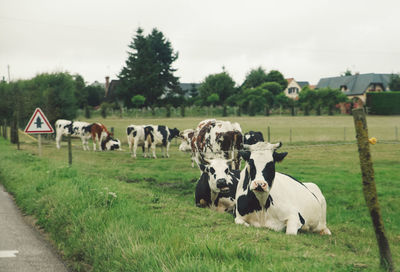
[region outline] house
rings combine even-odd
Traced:
[[[303,87],[311,85],[306,81],[298,81],[298,82],[293,78],[288,78],[290,79],[286,79],[288,83],[288,85],[284,92],[286,96],[295,100],[297,100],[300,92]]]
[[[366,101],[366,92],[381,92],[389,90],[389,84],[391,80],[391,74],[381,74],[370,73],[366,74],[358,74],[347,76],[342,76],[326,78],[321,78],[316,87],[317,89],[324,88],[340,89],[344,93],[352,100],[357,103],[363,105]]]

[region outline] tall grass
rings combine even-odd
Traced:
[[[15,197],[17,202],[25,213],[34,215],[37,219],[37,224],[49,233],[56,246],[76,271],[379,271],[379,255],[371,221],[363,198],[357,148],[354,144],[338,145],[284,145],[281,149],[290,153],[281,164],[277,165],[277,170],[291,175],[304,182],[313,182],[319,185],[327,200],[328,208],[327,220],[333,236],[321,236],[309,233],[301,233],[297,236],[290,236],[269,230],[235,225],[231,215],[217,213],[207,209],[196,208],[194,204],[194,182],[199,176],[199,170],[191,167],[189,155],[177,151],[177,143],[173,142],[170,159],[132,159],[128,152],[83,152],[79,141],[74,141],[72,168],[67,166],[67,151],[65,146],[56,151],[54,141],[43,145],[42,158],[37,157],[37,145],[24,139],[19,152],[1,138],[0,143],[0,180]],[[398,161],[400,154],[400,144],[378,142],[372,149],[379,200],[395,263],[400,258],[400,215],[397,210],[400,205],[400,165]],[[271,121],[271,127],[285,129],[285,125],[301,128],[301,123],[312,120],[316,126],[341,126],[350,120],[339,117],[321,119],[237,119],[245,130],[258,128],[267,120]],[[130,122],[161,123],[181,128],[190,127],[197,123],[198,119],[186,118],[182,120],[159,119],[153,120],[145,119],[141,120],[107,119],[101,121],[114,126],[117,134]],[[312,144],[314,135],[304,132],[305,142]],[[388,120],[382,118],[377,127]],[[371,127],[375,122],[368,120]]]

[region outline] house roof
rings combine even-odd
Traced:
[[[391,80],[391,74],[380,74],[370,73],[368,74],[359,74],[348,76],[344,76],[325,78],[320,79],[316,87],[317,89],[322,88],[327,88],[327,87],[335,89],[340,89],[344,86],[346,86],[348,90],[346,93],[348,95],[358,95],[363,94],[372,83],[378,84],[382,84],[385,91]]]
[[[297,82],[301,88],[306,87],[304,86],[309,86],[310,85],[308,81],[297,81]]]

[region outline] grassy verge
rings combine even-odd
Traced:
[[[352,145],[302,147],[291,146],[286,149],[289,153],[285,161],[277,166],[279,171],[289,174],[305,182],[316,182],[321,188],[328,202],[328,225],[334,235],[329,237],[306,233],[294,237],[264,229],[234,225],[232,216],[194,207],[194,181],[199,175],[199,170],[191,168],[188,156],[177,151],[176,144],[172,147],[171,158],[154,160],[141,158],[134,160],[126,152],[82,152],[78,142],[74,148],[74,161],[72,167],[67,167],[67,149],[56,150],[53,143],[43,145],[43,158],[36,157],[36,144],[22,144],[22,152],[17,150],[0,138],[0,180],[15,197],[18,204],[26,214],[33,215],[38,219],[37,224],[45,230],[74,269],[78,271],[375,271],[379,270],[379,255],[370,219],[363,199],[357,149]],[[400,205],[400,167],[398,160],[400,153],[400,145],[378,144],[372,147],[380,204],[394,260],[398,260],[400,256],[400,215],[397,210]]]

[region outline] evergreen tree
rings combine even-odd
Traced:
[[[179,92],[178,78],[173,75],[176,70],[172,68],[172,63],[178,58],[178,54],[174,52],[169,41],[164,36],[161,32],[156,29],[152,30],[151,34],[144,36],[143,29],[138,28],[137,32],[129,46],[128,58],[125,63],[125,65],[119,75],[120,85],[117,89],[117,98],[124,103],[128,108],[132,106],[131,100],[134,95],[142,95],[146,98],[145,105],[153,108],[159,104],[162,96],[169,92]]]

